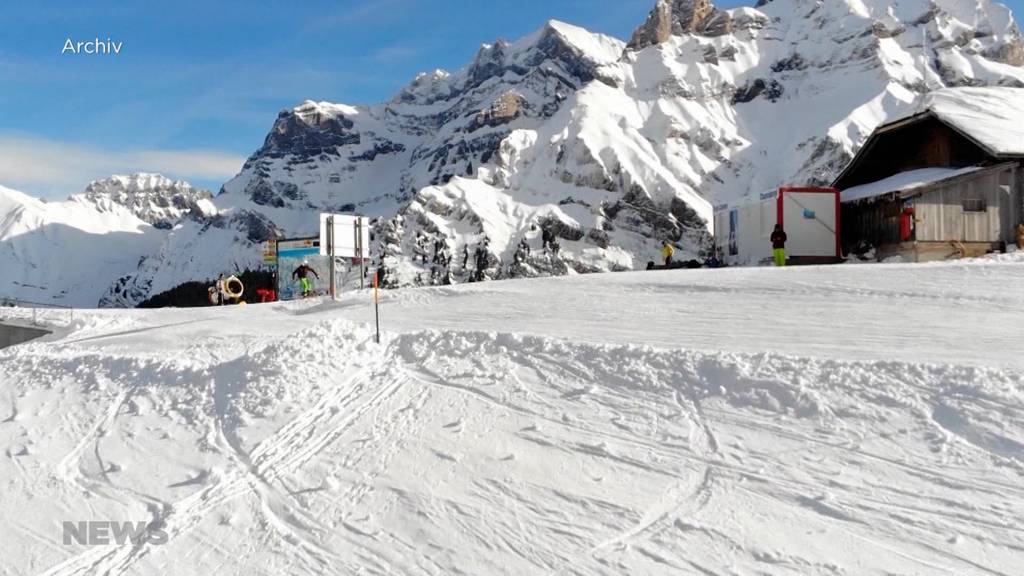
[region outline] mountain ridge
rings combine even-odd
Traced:
[[[965,86],[1024,87],[1024,42],[1011,12],[1000,3],[915,0],[894,5],[876,0],[837,1],[779,0],[724,11],[704,0],[660,0],[628,43],[553,20],[523,39],[482,45],[472,60],[455,72],[437,70],[419,75],[384,103],[356,106],[309,100],[279,114],[264,143],[202,212],[169,229],[160,250],[143,258],[137,272],[117,282],[121,306],[186,280],[259,265],[259,242],[273,237],[314,235],[320,211],[358,212],[374,218],[374,251],[390,272],[390,285],[467,280],[471,272],[460,261],[440,268],[426,261],[432,245],[451,255],[486,250],[486,278],[641,269],[665,240],[675,243],[684,258],[701,258],[709,246],[712,205],[785,184],[828,183],[877,124],[912,111],[927,91]],[[540,250],[542,229],[554,234],[561,249],[557,255]],[[523,242],[534,250],[521,255]]]

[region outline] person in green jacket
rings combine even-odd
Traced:
[[[786,264],[785,244],[787,240],[787,236],[781,224],[776,224],[770,238],[773,248],[773,253],[774,265],[778,267],[784,267]]]

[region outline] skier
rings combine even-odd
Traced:
[[[786,263],[785,244],[787,240],[787,236],[781,224],[776,224],[770,237],[771,243],[772,241],[774,265],[778,267],[784,267]]]
[[[308,260],[304,260],[301,265],[294,270],[292,274],[293,279],[298,279],[300,286],[302,297],[305,298],[313,294],[313,284],[309,276],[310,273],[318,279],[320,279],[318,274],[309,264]]]
[[[663,258],[665,267],[667,268],[671,267],[674,253],[674,249],[667,239],[663,244],[661,254]]]
[[[466,270],[468,262],[469,255],[468,244],[464,244],[463,254],[462,269]]]

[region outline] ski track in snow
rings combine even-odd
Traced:
[[[590,304],[605,315],[604,300],[643,289],[655,294],[671,279],[702,284],[704,276],[658,276],[628,275],[396,293],[385,298],[384,318],[414,324],[410,309],[429,320],[441,308],[464,313],[466,330],[450,318],[436,330],[399,330],[375,345],[368,327],[352,322],[355,306],[308,302],[230,310],[132,312],[135,323],[100,310],[57,341],[30,343],[0,352],[1,509],[10,521],[1,549],[5,573],[22,574],[525,574],[1016,574],[1024,552],[1024,374],[1013,365],[992,368],[971,360],[972,343],[959,350],[965,363],[922,363],[870,354],[861,359],[747,352],[744,335],[731,352],[613,343],[621,326],[573,340],[472,330],[489,308],[493,325],[512,329],[525,321],[505,316],[520,305],[511,293],[533,294],[550,321],[580,284],[607,289]],[[165,545],[63,546],[59,523],[89,519],[145,521],[169,535]],[[828,285],[856,321],[855,300],[944,301],[937,288],[925,299],[883,285],[909,269],[876,267],[870,291],[856,287],[864,267],[836,271],[848,277]],[[782,305],[805,290],[818,271],[794,271],[776,294]],[[567,304],[555,333],[594,323]],[[994,287],[1021,275],[1016,265],[983,269]],[[653,319],[633,331],[664,341],[673,335]],[[973,285],[970,268],[936,267],[936,274],[965,274],[960,285]],[[978,302],[1021,299],[994,291],[976,294]],[[933,358],[935,351],[915,349],[896,354]],[[1015,342],[1005,342],[1008,355],[1021,351]],[[1012,323],[1021,312],[1005,311]]]

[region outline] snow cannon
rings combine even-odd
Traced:
[[[233,275],[225,280],[224,285],[225,294],[232,300],[239,301],[242,297],[244,293],[244,286],[240,279]]]

